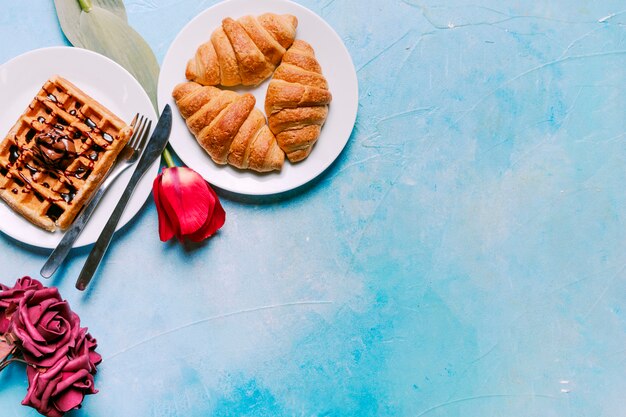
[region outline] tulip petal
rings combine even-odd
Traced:
[[[195,242],[199,242],[211,236],[225,224],[225,212],[216,193],[209,184],[205,182],[207,188],[213,204],[212,210],[203,226],[195,233],[188,235],[189,239]]]
[[[175,236],[179,239],[181,239],[180,227],[175,210],[172,207],[167,198],[163,197],[162,189],[160,193],[161,199],[161,203],[163,207],[165,214],[172,226],[173,231]]]
[[[194,171],[188,168],[182,168],[174,167],[166,170],[163,174],[161,185],[162,200],[167,211],[173,223],[178,223],[179,227],[179,233],[183,236],[192,234],[201,228],[207,220],[209,212],[209,206],[211,199],[211,195],[203,178]],[[173,213],[168,212],[168,205]],[[170,216],[174,213],[174,219]]]
[[[160,190],[161,186],[161,180],[162,174],[159,174],[155,179],[153,183],[153,195],[155,203],[157,209],[159,226],[159,234],[160,240],[164,242],[170,240],[176,233],[173,225],[170,221],[164,208],[162,202],[162,198]]]

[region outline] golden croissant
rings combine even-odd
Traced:
[[[194,57],[188,62],[186,69],[186,79],[205,85],[221,85],[225,86],[246,85],[257,85],[270,76],[280,61],[287,48],[293,43],[296,34],[297,18],[292,15],[279,15],[271,13],[266,13],[257,17],[251,16],[245,16],[238,19],[227,18],[222,21],[222,25],[213,32],[209,41],[201,45],[197,50]]]
[[[322,127],[328,115],[328,106],[331,101],[332,96],[328,89],[328,84],[322,73],[319,63],[315,57],[313,48],[307,43],[296,39],[291,47],[287,50],[268,87],[265,103],[265,109],[271,131],[275,134],[279,145],[291,162],[301,161],[309,155],[321,132]]]
[[[267,126],[265,117],[259,109],[255,108],[256,98],[248,93],[242,95],[235,92],[210,86],[203,86],[194,82],[185,82],[176,86],[172,94],[180,111],[189,129],[202,147],[217,164],[229,164],[238,168],[265,172],[282,169],[284,161],[284,153],[279,147],[275,137]]]

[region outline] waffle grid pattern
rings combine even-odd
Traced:
[[[132,134],[132,128],[92,98],[68,81],[57,75],[48,80],[0,144],[0,196],[7,204],[34,224],[51,232],[57,228],[66,229],[95,191]]]

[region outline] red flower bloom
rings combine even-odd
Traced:
[[[68,303],[62,300],[57,289],[53,287],[45,287],[40,289],[28,290],[20,300],[16,311],[12,316],[8,331],[19,347],[24,358],[28,363],[41,367],[49,367],[54,365],[62,358],[66,356],[70,348],[74,348],[80,331],[80,319],[69,307]]]
[[[161,241],[166,241],[175,236],[182,242],[185,238],[195,242],[199,242],[209,237],[222,227],[225,222],[225,213],[217,195],[208,183],[197,173],[191,169],[183,167],[171,167],[165,169],[158,175],[153,184],[153,193],[159,217],[159,233]]]
[[[31,366],[27,367],[27,373],[29,384],[28,392],[21,404],[35,408],[40,413],[49,417],[60,417],[70,410],[80,408],[85,395],[94,394],[98,392],[95,388],[93,375],[90,371],[91,363],[87,354],[73,359],[64,356],[50,368],[36,368]]]
[[[40,413],[48,417],[60,417],[70,410],[80,408],[85,395],[98,393],[94,386],[94,375],[102,359],[101,355],[96,352],[97,342],[85,328],[80,328],[80,318],[71,310],[67,301],[62,300],[57,288],[44,286],[38,281],[27,276],[17,281],[13,288],[0,284],[0,327],[9,322],[8,329],[0,340],[0,372],[16,358],[27,363],[26,369],[29,385],[28,392],[21,404],[35,408]]]

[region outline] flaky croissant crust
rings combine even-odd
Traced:
[[[248,85],[257,85],[271,76],[286,50],[294,41],[298,22],[296,17],[292,15],[280,15],[272,13],[266,13],[257,17],[251,16],[245,16],[238,19],[226,18],[222,21],[222,25],[211,34],[210,40],[201,45],[197,50],[194,56],[188,63],[186,69],[186,79],[205,85],[221,85],[225,86]]]
[[[305,159],[310,153],[319,136],[328,114],[328,106],[332,99],[327,83],[313,49],[307,42],[300,40],[295,40],[292,45],[286,52],[268,87],[265,103],[265,109],[271,130],[276,136],[279,145],[292,163]]]
[[[231,91],[209,86],[203,86],[194,82],[184,82],[174,88],[173,97],[189,129],[201,146],[217,164],[229,164],[238,168],[266,172],[281,169],[284,163],[284,153],[279,147],[273,134],[268,127],[264,115],[255,107],[256,99],[249,93],[241,95]]]

